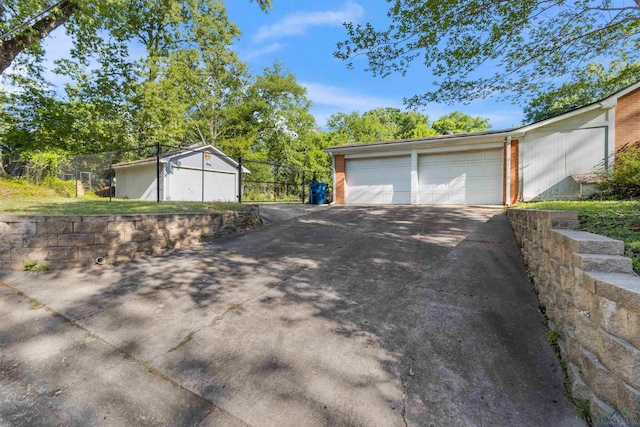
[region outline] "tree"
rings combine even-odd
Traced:
[[[431,136],[437,133],[429,127],[429,120],[427,116],[421,113],[413,111],[408,112],[395,108],[385,107],[387,108],[378,108],[368,111],[361,115],[357,112],[347,113],[337,113],[330,116],[326,126],[331,130],[329,138],[333,140],[335,145],[340,145],[348,143],[360,143],[378,141]]]
[[[81,29],[84,34],[91,33],[95,35],[102,29],[117,29],[123,22],[123,17],[128,15],[121,13],[123,9],[135,10],[136,1],[121,4],[108,0],[91,1],[87,0],[62,0],[54,3],[49,0],[16,0],[9,5],[0,5],[0,75],[5,71],[19,54],[26,51],[41,57],[43,52],[41,42],[53,31],[62,25],[68,23],[74,16],[76,29]],[[157,2],[158,7],[167,12],[173,11],[180,2],[168,1]],[[261,9],[266,12],[271,9],[271,0],[255,0]]]
[[[523,108],[526,122],[536,122],[565,112],[573,108],[581,107],[606,97],[618,91],[627,86],[637,82],[640,75],[640,62],[629,64],[623,61],[615,61],[610,64],[608,72],[601,63],[595,62],[590,63],[579,72],[574,79],[546,92],[539,94],[529,101],[528,105]]]
[[[366,70],[377,76],[385,77],[393,73],[405,74],[415,61],[422,62],[437,78],[435,90],[416,95],[406,100],[409,106],[421,105],[433,101],[438,102],[469,101],[501,93],[504,98],[519,101],[526,95],[550,89],[554,80],[577,76],[586,62],[610,56],[637,58],[640,51],[640,0],[629,2],[605,0],[575,1],[551,0],[465,0],[452,2],[447,0],[392,0],[388,15],[392,21],[388,28],[379,30],[369,23],[364,25],[347,23],[348,39],[339,44],[335,56],[345,60],[353,68],[355,56],[365,56],[368,61]],[[487,71],[487,66],[495,66],[496,72]]]
[[[438,134],[444,134],[450,132],[455,134],[484,131],[492,127],[489,123],[489,119],[483,119],[479,117],[474,118],[467,114],[457,111],[455,111],[447,115],[443,116],[433,123],[432,127],[436,132]]]

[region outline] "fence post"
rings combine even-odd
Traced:
[[[75,198],[78,198],[78,156],[76,156],[75,159]]]
[[[109,156],[109,201],[112,201],[113,181],[113,177],[112,158],[112,153],[110,153]]]
[[[206,152],[202,151],[202,178],[201,176],[202,184],[201,190],[202,196],[202,201],[204,204],[205,190],[205,153]]]
[[[238,203],[242,203],[242,170],[243,166],[242,165],[242,157],[239,157],[238,160]]]
[[[157,142],[156,143],[156,189],[157,203],[160,203],[160,145],[159,141]]]

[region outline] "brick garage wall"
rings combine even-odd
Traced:
[[[530,271],[534,276],[534,286],[549,319],[550,329],[557,331],[562,356],[567,365],[573,396],[578,399],[589,401],[593,417],[599,417],[612,408],[640,413],[640,278],[633,273],[631,259],[622,256],[625,245],[620,241],[572,229],[579,224],[576,212],[509,209],[507,215]]]
[[[262,223],[257,206],[247,206],[245,210],[237,212],[201,214],[107,215],[59,216],[38,216],[0,215],[0,269],[11,270],[22,270],[26,260],[46,265],[52,269],[59,269],[93,265],[97,257],[105,257],[107,262],[121,261],[166,250],[200,243],[203,238],[221,236],[259,227]]]
[[[628,143],[634,143],[640,140],[640,88],[618,99],[615,109],[615,149],[618,150]]]

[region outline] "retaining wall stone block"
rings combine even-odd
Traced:
[[[609,402],[616,402],[618,389],[617,386],[617,380],[612,372],[604,365],[600,362],[595,354],[583,348],[580,357],[581,372],[587,384],[591,385],[594,392],[601,398]]]
[[[31,235],[36,234],[36,222],[0,222],[0,234],[10,234]]]
[[[591,392],[589,388],[582,377],[581,372],[578,366],[573,363],[567,363],[567,371],[569,378],[571,389],[572,394],[574,399],[583,400],[588,400],[591,396]]]
[[[128,232],[126,235],[126,241],[134,242],[137,243],[147,241],[151,239],[153,235],[148,232],[149,231],[141,230],[133,230],[135,231]]]
[[[575,253],[573,255],[571,265],[584,271],[615,272],[633,274],[632,261],[630,258],[618,255],[587,254]]]
[[[77,247],[57,247],[53,248],[11,248],[11,260],[22,262],[26,260],[36,261],[65,260],[77,258],[77,254],[78,252]]]
[[[107,227],[107,232],[130,232],[135,230],[135,223],[132,221],[109,221]]]
[[[573,287],[573,302],[577,310],[588,312],[591,311],[594,295],[595,294],[585,287],[580,285]]]
[[[70,234],[66,235],[57,235],[57,244],[62,247],[67,246],[88,246],[93,245],[94,241],[93,238],[93,234]]]
[[[73,222],[65,221],[54,222],[48,221],[50,222],[40,222],[36,223],[36,234],[69,234],[73,232]]]
[[[640,412],[640,390],[630,386],[623,382],[619,382],[618,387],[618,399],[617,404],[619,408],[621,408],[636,412],[636,413]]]
[[[94,245],[115,244],[122,242],[124,239],[123,233],[115,232],[106,232],[104,233],[94,234]]]
[[[575,325],[575,335],[578,341],[587,349],[593,352],[597,352],[599,340],[598,328],[585,313],[578,313],[575,317],[576,322]]]
[[[640,388],[640,350],[634,347],[627,341],[612,335],[602,330],[599,330],[598,346],[596,354],[598,355],[601,362],[610,370],[614,372],[628,384],[636,388]]]
[[[52,247],[58,246],[58,236],[54,234],[50,234],[46,235],[32,235],[24,236],[21,246],[25,248]]]
[[[80,222],[73,222],[73,233],[106,233],[108,230],[108,222],[102,219],[98,220],[94,219]]]

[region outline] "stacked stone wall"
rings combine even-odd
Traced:
[[[98,261],[107,263],[121,261],[166,250],[200,243],[204,238],[221,236],[258,227],[262,224],[257,206],[247,206],[243,211],[222,213],[200,214],[108,215],[49,216],[45,215],[0,215],[0,269],[11,270],[23,270],[26,261],[34,262],[52,269],[59,269],[92,265]]]
[[[558,343],[566,365],[574,398],[589,401],[593,418],[597,419],[612,409],[624,410],[640,415],[640,278],[633,272],[631,259],[623,256],[624,246],[620,241],[574,229],[579,225],[577,212],[509,209],[507,215],[527,265],[534,278],[534,286],[539,295],[539,300],[549,319],[549,327],[558,333]]]

